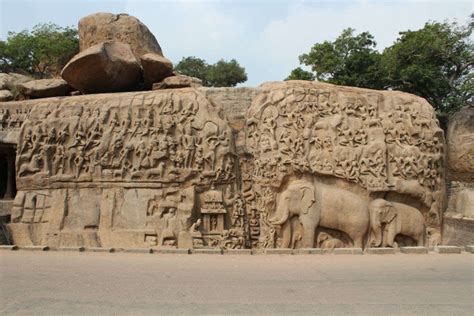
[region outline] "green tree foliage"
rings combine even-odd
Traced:
[[[304,70],[300,67],[296,67],[298,68],[293,69],[289,76],[284,80],[304,80],[313,81],[315,78],[314,74],[308,71]]]
[[[10,32],[6,41],[0,41],[0,70],[3,72],[15,71],[24,72],[40,78],[51,76],[58,74],[67,61],[79,51],[79,45],[78,41],[77,30],[69,27],[63,28],[51,23],[36,25],[31,32],[27,30],[18,33]]]
[[[474,44],[470,38],[473,28],[472,23],[465,27],[460,27],[455,23],[451,24],[445,23],[427,23],[421,30],[401,32],[400,36],[392,46],[384,50],[381,65],[387,80],[387,86],[395,90],[400,90],[416,94],[425,98],[443,115],[448,115],[454,112],[474,97]]]
[[[381,53],[376,50],[376,44],[372,35],[366,31],[354,36],[354,29],[347,29],[333,42],[327,41],[315,44],[309,53],[300,56],[300,63],[310,66],[318,80],[338,84],[377,89],[390,89],[403,91],[415,94],[427,99],[438,112],[440,118],[447,116],[472,100],[474,96],[474,47],[471,37],[474,24],[474,14],[467,26],[460,26],[455,23],[428,22],[421,30],[401,32],[399,37],[393,45],[387,48]]]
[[[195,77],[201,79],[205,86],[222,87],[232,87],[247,80],[247,75],[244,68],[240,66],[238,62],[234,59],[227,61],[222,59],[215,63],[216,64],[209,65],[202,59],[192,56],[190,57],[185,57],[176,65],[175,70],[182,74]]]
[[[333,42],[326,41],[322,43],[318,43],[313,46],[308,54],[304,54],[299,57],[301,63],[311,67],[314,72],[317,79],[321,81],[327,81],[336,84],[365,87],[369,87],[377,89],[383,88],[383,84],[380,79],[377,69],[380,59],[380,53],[375,49],[376,45],[374,38],[370,33],[364,32],[354,36],[354,29],[349,28],[344,30],[340,36]]]
[[[192,56],[188,57],[183,57],[182,59],[174,68],[176,71],[184,75],[198,78],[202,80],[204,85],[208,87],[207,77],[208,65],[205,60]]]

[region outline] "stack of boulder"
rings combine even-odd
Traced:
[[[164,57],[158,41],[145,25],[136,18],[125,14],[97,13],[83,18],[79,22],[78,28],[80,45],[80,53],[73,57],[63,69],[61,75],[72,87],[84,94],[110,92],[129,91],[156,88],[170,88],[201,85],[199,79],[174,74],[172,62]]]
[[[16,99],[27,99],[84,94],[173,88],[194,87],[202,86],[202,80],[174,73],[172,62],[163,56],[162,50],[157,40],[147,27],[135,17],[124,14],[96,13],[80,19],[78,27],[80,52],[71,59],[62,70],[61,74],[62,78],[34,80],[33,78],[19,74],[0,74],[0,102]]]
[[[0,73],[0,101],[9,101],[14,99],[37,98],[41,98],[57,96],[68,96],[72,89],[65,80],[59,79],[45,79],[35,80],[31,77],[16,73]]]

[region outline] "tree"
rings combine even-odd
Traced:
[[[181,60],[174,68],[176,71],[184,75],[198,78],[202,80],[204,85],[206,86],[208,85],[207,80],[207,74],[209,65],[202,59],[192,56],[188,57],[183,57]]]
[[[238,62],[234,59],[227,61],[222,59],[213,65],[209,65],[202,59],[192,56],[190,57],[183,57],[181,61],[176,65],[175,70],[182,74],[198,78],[202,80],[204,86],[223,87],[231,87],[247,80],[247,75],[244,68],[240,66]]]
[[[207,80],[210,86],[217,87],[232,87],[247,80],[247,75],[244,68],[240,66],[238,62],[234,59],[232,59],[228,62],[222,59],[216,63],[208,68],[207,76]]]
[[[336,84],[372,88],[379,89],[383,88],[383,83],[378,72],[378,66],[380,59],[380,53],[375,49],[376,45],[374,38],[370,33],[366,32],[354,35],[355,30],[351,28],[346,28],[342,33],[334,42],[326,41],[322,43],[318,43],[313,46],[308,54],[304,54],[299,57],[300,63],[310,67],[314,72],[317,79],[321,81],[325,81]]]
[[[471,37],[474,26],[474,13],[466,26],[460,26],[456,23],[450,23],[428,22],[421,30],[400,32],[399,37],[393,45],[387,48],[380,54],[376,49],[376,43],[371,33],[365,32],[355,35],[353,29],[347,29],[333,42],[327,41],[315,44],[308,54],[304,54],[299,57],[300,63],[310,66],[318,80],[336,84],[378,89],[390,89],[403,91],[415,94],[427,99],[438,112],[438,116],[441,120],[458,110],[461,106],[473,101],[474,95],[474,47]]]
[[[314,74],[308,71],[304,70],[300,67],[296,67],[298,68],[293,69],[289,76],[284,80],[304,80],[313,81],[315,78]]]
[[[421,30],[400,32],[400,36],[392,46],[384,50],[381,65],[387,79],[388,87],[393,89],[413,93],[425,98],[430,102],[440,115],[449,116],[474,97],[474,45],[470,37],[474,28],[472,22],[463,28],[456,24],[429,22]]]
[[[2,71],[22,71],[41,78],[58,74],[67,61],[79,51],[79,45],[78,41],[77,30],[69,27],[63,28],[51,23],[36,25],[30,33],[27,29],[18,33],[10,32],[6,41],[0,43],[0,67]]]

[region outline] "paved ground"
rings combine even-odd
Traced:
[[[185,314],[195,313],[206,314],[344,314],[377,315],[381,314],[410,315],[474,315],[474,258],[473,254],[385,255],[258,255],[254,256],[184,255],[82,253],[9,251],[0,251],[0,314]]]

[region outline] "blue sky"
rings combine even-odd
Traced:
[[[157,38],[166,57],[177,63],[184,56],[196,56],[213,63],[221,58],[227,59],[236,58],[246,69],[249,79],[243,86],[256,86],[265,81],[282,80],[298,65],[298,56],[308,51],[314,43],[326,40],[334,40],[344,28],[353,27],[357,32],[368,31],[374,35],[380,49],[391,45],[396,39],[399,31],[419,29],[429,20],[443,21],[449,19],[464,24],[468,19],[469,14],[474,11],[474,0],[386,1],[355,0],[351,1],[246,0],[220,1],[185,0],[181,1],[149,0],[132,1],[118,0],[95,1],[85,0],[0,0],[0,38],[5,39],[9,31],[19,31],[32,28],[36,24],[42,22],[52,22],[62,26],[77,25],[77,21],[82,17],[95,12],[127,13],[135,16],[147,25]]]

